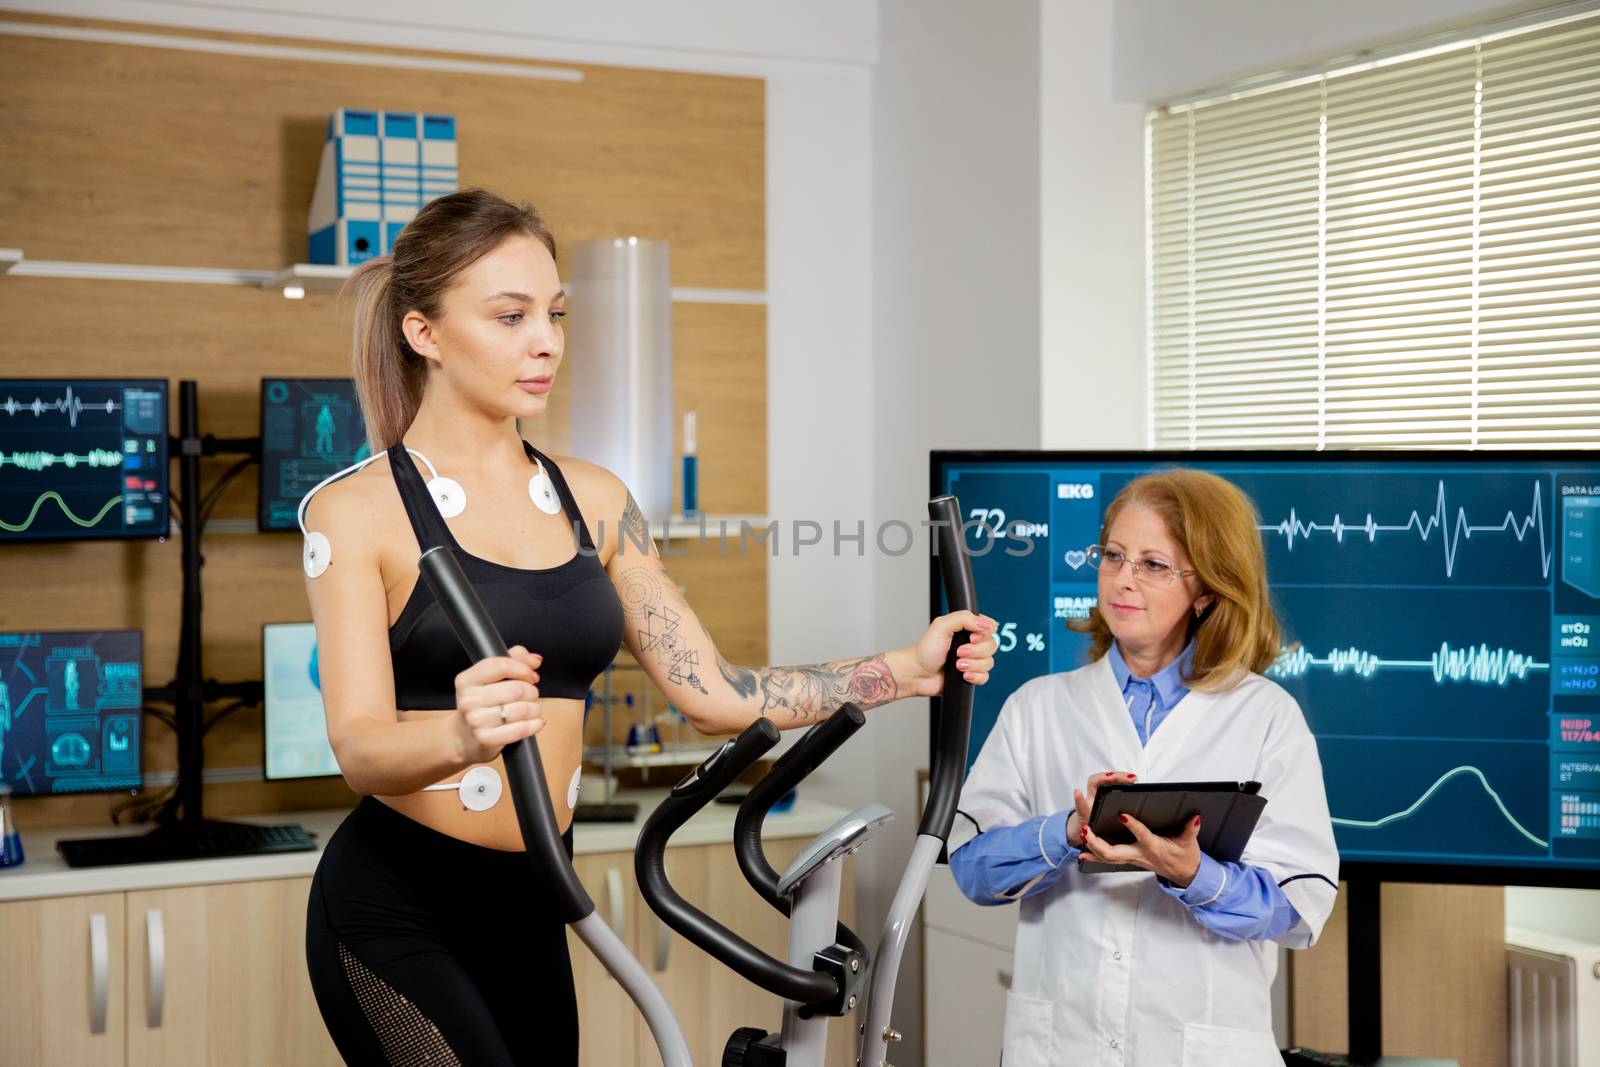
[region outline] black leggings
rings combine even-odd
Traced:
[[[565,927],[535,880],[525,853],[495,850],[451,838],[367,796],[329,839],[311,883],[307,918],[307,961],[317,1004],[340,1054],[351,1065],[529,1066],[575,1067],[578,1061],[578,1015]]]

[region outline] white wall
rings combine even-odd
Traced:
[[[877,514],[914,523],[927,518],[928,451],[935,448],[1035,448],[1040,443],[1034,390],[1039,379],[1038,1],[1020,0],[977,8],[963,0],[879,0],[879,56],[874,95],[873,249],[874,253],[873,444],[866,463],[874,473]],[[914,811],[914,771],[927,765],[928,737],[925,701],[914,701],[875,712],[869,732],[873,747],[860,766],[861,790],[907,813]],[[878,560],[875,578],[876,634],[880,645],[905,644],[928,618],[927,556],[920,553]],[[875,849],[857,884],[865,910],[882,912],[913,840],[914,820],[903,816],[885,848]],[[902,969],[895,1019],[908,1041],[892,1052],[894,1063],[921,1063],[915,939]]]
[[[1041,368],[1039,392],[1041,447],[1054,449],[1143,448],[1146,443],[1145,273],[1144,106],[1112,98],[1113,9],[1127,0],[1082,0],[1071,4],[1043,3],[1040,31],[1040,190]]]
[[[1159,101],[1242,78],[1323,60],[1346,53],[1475,24],[1513,12],[1550,5],[1550,0],[1346,0],[1336,3],[1285,3],[1280,0],[1208,0],[1203,4],[1174,0],[1125,0],[1116,5],[1112,86],[1114,98],[1131,101]]]

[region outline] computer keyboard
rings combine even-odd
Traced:
[[[312,850],[316,847],[314,839],[298,824],[265,826],[252,824],[207,821],[195,826],[180,824],[161,827],[145,835],[65,840],[57,842],[57,849],[71,868],[240,856]]]

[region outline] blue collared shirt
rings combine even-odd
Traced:
[[[1067,841],[1066,829],[1069,811],[1029,819],[1018,825],[991,829],[970,840],[950,855],[951,872],[966,897],[982,905],[1005,904],[1051,888],[1081,853]],[[1197,873],[1189,886],[1180,890],[1162,878],[1156,879],[1162,890],[1182,902],[1201,925],[1227,940],[1271,940],[1291,930],[1301,919],[1268,870],[1237,863],[1220,863],[1202,852]],[[1189,691],[1181,679],[1192,661],[1194,646],[1192,639],[1179,658],[1147,680],[1133,676],[1114,641],[1107,658],[1143,745]]]
[[[1117,643],[1114,640],[1106,658],[1129,709],[1141,746],[1147,745],[1152,734],[1189,691],[1183,680],[1192,665],[1195,644],[1192,638],[1179,657],[1148,679],[1134,676],[1123,658]]]

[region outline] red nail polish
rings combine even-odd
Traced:
[[[1134,780],[1137,776],[1135,774],[1129,773],[1127,776],[1130,782]]]
[[[1121,814],[1119,817],[1121,821],[1125,824],[1129,823],[1129,816],[1126,814]]]

